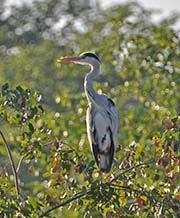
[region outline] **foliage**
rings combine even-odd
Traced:
[[[129,3],[122,5],[117,5],[104,10],[96,3],[89,1],[66,1],[60,0],[54,1],[48,0],[45,5],[43,1],[35,1],[31,4],[11,8],[11,14],[7,17],[1,5],[0,32],[1,43],[0,50],[1,87],[0,100],[0,131],[1,135],[0,148],[0,216],[5,217],[142,217],[180,217],[180,174],[180,122],[179,114],[180,42],[178,32],[171,28],[178,16],[173,16],[155,24],[151,20],[152,12],[146,10],[136,3]],[[63,65],[56,64],[56,60],[59,56],[77,54],[87,50],[93,50],[97,52],[102,62],[102,73],[93,84],[97,91],[106,93],[115,101],[119,116],[119,142],[117,146],[114,164],[111,173],[102,175],[102,182],[90,150],[86,135],[85,114],[87,103],[83,90],[83,79],[88,68],[83,66]],[[7,153],[8,146],[15,166],[16,181]],[[20,191],[20,197],[17,190],[17,185]],[[59,20],[65,23],[60,25]]]

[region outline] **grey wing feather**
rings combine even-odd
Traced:
[[[118,117],[117,110],[116,110],[114,102],[110,99],[108,99],[109,103],[109,114],[111,122],[110,126],[111,130],[113,133],[113,139],[115,147],[117,145],[118,137]]]

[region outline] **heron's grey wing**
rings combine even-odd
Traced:
[[[108,99],[108,103],[109,103],[108,105],[107,112],[110,122],[110,129],[112,133],[113,143],[114,141],[114,146],[118,145],[117,144],[118,138],[118,116],[116,108],[114,103],[109,97]]]

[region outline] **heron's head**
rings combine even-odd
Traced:
[[[63,62],[71,62],[79,64],[97,65],[101,64],[100,63],[100,60],[95,53],[91,52],[87,51],[89,52],[85,52],[76,57],[61,57],[58,61],[62,63]]]

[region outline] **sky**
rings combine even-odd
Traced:
[[[169,15],[170,13],[174,11],[179,11],[180,13],[180,0],[164,0],[166,1],[160,0],[137,0],[137,2],[141,3],[143,6],[150,9],[150,8],[161,9],[163,12],[163,16]],[[118,2],[116,3],[121,3],[128,2],[128,0],[100,0],[101,3],[105,6],[107,6],[113,3]]]
[[[174,13],[172,12],[178,12],[180,15],[180,0],[144,0],[137,0],[141,5],[148,9],[156,9],[160,10],[159,13],[160,14],[153,15],[154,22],[155,21],[157,21],[172,14]],[[112,4],[117,2],[118,3],[122,3],[129,2],[129,0],[99,0],[103,6],[103,7],[107,7]],[[180,29],[180,21],[173,27],[176,29]]]

